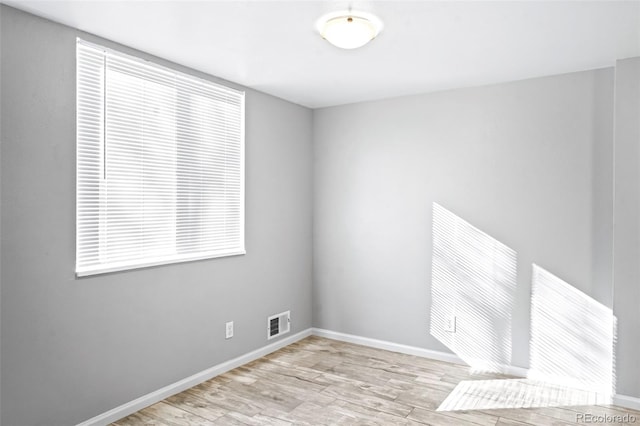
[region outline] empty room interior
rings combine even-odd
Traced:
[[[376,425],[488,426],[604,424],[640,424],[640,1],[56,1],[2,0],[0,6],[0,418],[1,426]]]

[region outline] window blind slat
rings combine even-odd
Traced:
[[[78,40],[77,52],[77,275],[85,275],[144,266],[244,253],[244,93],[124,55]]]

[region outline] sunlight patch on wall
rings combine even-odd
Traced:
[[[610,399],[597,392],[576,389],[560,385],[528,379],[509,379],[507,380],[491,380],[461,381],[436,410],[439,411],[477,410],[492,409],[548,407],[593,405],[610,403]]]
[[[533,265],[531,320],[530,366],[529,378],[597,392],[607,395],[615,395],[615,351],[616,321],[611,309],[603,305],[539,266]]]
[[[436,203],[433,203],[433,228],[432,297],[430,333],[474,369],[480,371],[499,371],[511,362],[511,320],[516,282],[516,252]],[[452,330],[452,317],[455,317],[455,331]]]

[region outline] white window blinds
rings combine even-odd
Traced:
[[[76,274],[85,275],[169,263],[244,253],[244,93],[168,69],[78,40],[77,55],[77,240]]]

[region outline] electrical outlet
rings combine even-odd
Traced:
[[[225,338],[228,339],[232,338],[234,334],[234,326],[233,321],[226,323],[226,327]]]
[[[446,332],[455,333],[456,331],[456,317],[455,315],[451,315],[446,319],[445,330]]]

